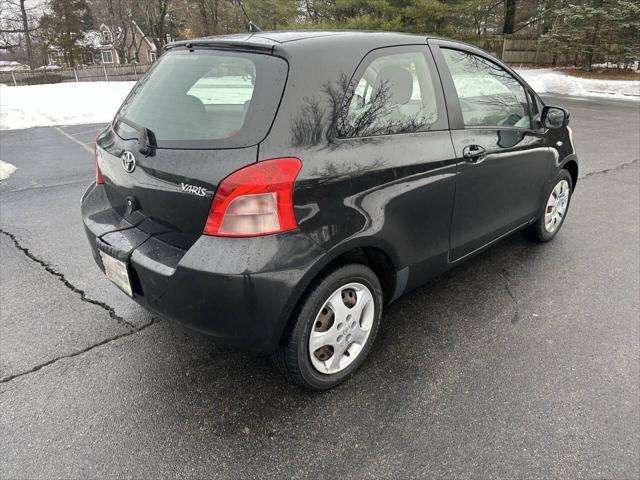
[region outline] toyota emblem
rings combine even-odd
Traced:
[[[131,173],[135,170],[136,166],[136,161],[134,156],[133,153],[129,152],[130,151],[125,151],[121,157],[122,165],[124,169],[127,173]]]

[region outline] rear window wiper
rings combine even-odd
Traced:
[[[155,134],[149,129],[145,127],[141,127],[139,131],[138,146],[139,152],[146,156],[153,156],[155,153],[155,147],[157,146]]]
[[[136,130],[138,134],[138,151],[146,156],[153,156],[155,153],[155,149],[157,146],[156,136],[152,130],[146,127],[140,125],[124,117],[119,117],[117,120]]]

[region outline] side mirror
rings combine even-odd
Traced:
[[[550,106],[545,106],[542,112],[542,123],[545,128],[554,129],[561,128],[569,124],[569,112],[563,108]]]

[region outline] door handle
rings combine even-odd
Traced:
[[[486,150],[482,147],[478,145],[466,145],[463,150],[463,156],[465,160],[471,163],[477,163],[485,158],[487,154]]]

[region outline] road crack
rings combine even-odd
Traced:
[[[20,244],[15,235],[0,228],[0,233],[11,239],[16,247],[30,259],[44,268],[47,272],[55,277],[70,290],[80,296],[81,301],[95,305],[105,310],[109,315],[113,319],[132,333],[138,330],[136,326],[126,320],[115,312],[114,308],[103,302],[87,297],[85,291],[77,287],[67,280],[64,274],[57,271],[47,262],[38,257],[27,248]]]
[[[511,281],[510,278],[510,274],[507,269],[503,268],[501,272],[499,272],[499,276],[505,281],[504,288],[512,300],[515,308],[514,314],[511,320],[511,323],[514,324],[518,322],[520,316],[518,299],[512,290],[510,285]]]
[[[635,160],[617,165],[617,166],[602,170],[590,172],[578,178],[581,180],[586,179],[593,176],[610,173],[621,169],[627,167],[640,163],[640,159],[635,159]]]
[[[72,353],[60,356],[39,364],[28,370],[15,374],[4,377],[0,379],[0,384],[3,384],[18,378],[38,371],[61,360],[75,357],[90,351],[96,348],[111,342],[140,332],[151,326],[156,322],[156,318],[152,317],[151,321],[131,331],[118,334],[91,345],[85,348]]]

